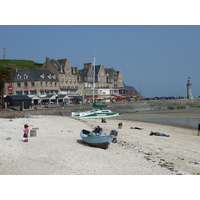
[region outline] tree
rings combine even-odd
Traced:
[[[2,109],[5,108],[4,101],[4,95],[5,81],[9,80],[10,78],[11,80],[11,68],[7,67],[1,67],[0,65],[0,89],[1,103],[1,107]]]

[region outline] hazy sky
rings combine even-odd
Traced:
[[[70,62],[71,66],[76,66],[81,70],[84,63],[93,62],[93,56],[96,55],[96,64],[101,64],[107,67],[111,67],[122,72],[125,84],[134,86],[138,90],[146,97],[161,96],[186,96],[186,83],[189,76],[191,78],[193,94],[196,97],[200,95],[200,90],[199,86],[200,80],[199,76],[200,72],[200,26],[168,26],[152,25],[148,26],[132,25],[127,26],[123,25],[111,26],[113,25],[103,26],[99,25],[95,26],[82,25],[44,26],[6,26],[0,25],[0,51],[1,59],[3,59],[3,48],[6,48],[7,54],[7,59],[20,59],[31,60],[44,64],[46,56],[52,59],[57,59],[68,58]]]

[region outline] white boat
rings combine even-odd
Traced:
[[[84,112],[74,113],[73,112],[73,116],[78,116],[84,118],[100,118],[105,117],[103,118],[111,117],[120,116],[120,113],[114,112],[108,109],[94,109],[92,110]]]

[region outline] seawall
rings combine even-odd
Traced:
[[[123,113],[128,113],[144,111],[157,110],[176,109],[185,108],[196,107],[200,107],[200,99],[176,99],[172,100],[164,100],[140,101],[136,101],[117,103],[112,103],[108,104],[110,109],[113,111]],[[0,118],[8,118],[25,117],[28,115],[52,115],[67,116],[71,116],[71,112],[85,111],[93,109],[91,104],[89,105],[82,105],[84,106],[76,105],[68,105],[64,107],[65,108],[59,106],[57,107],[53,107],[38,109],[29,109],[22,111],[0,111]]]

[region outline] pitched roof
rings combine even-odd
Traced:
[[[88,68],[84,69],[86,68],[79,70],[78,69],[78,74],[81,76],[81,80],[84,82],[88,82],[87,77],[87,76],[89,69]],[[97,82],[97,76],[99,72],[101,65],[95,65],[95,82]]]
[[[21,69],[17,70],[13,70],[11,71],[11,75],[12,81],[16,82],[27,81],[52,81],[57,82],[58,80],[55,74],[53,74],[50,70],[34,69]]]

